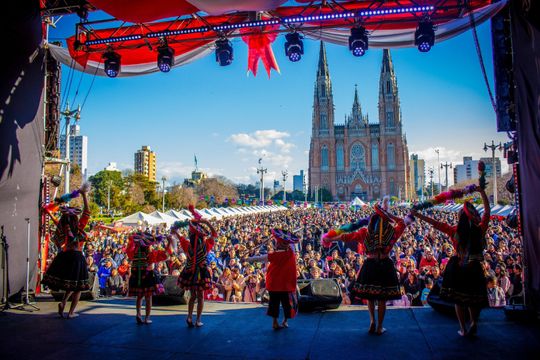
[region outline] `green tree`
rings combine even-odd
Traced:
[[[113,171],[103,170],[90,177],[89,180],[91,182],[93,190],[92,195],[94,200],[98,205],[107,208],[109,186],[110,188],[110,208],[119,209],[123,207],[125,200],[123,195],[125,188],[125,183],[121,173],[118,171]]]

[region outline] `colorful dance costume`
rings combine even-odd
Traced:
[[[210,232],[203,228],[197,219],[189,221],[189,240],[180,236],[180,244],[187,257],[187,262],[178,280],[178,285],[186,290],[196,291],[201,290],[209,290],[211,287],[211,276],[209,268],[208,270],[207,257],[208,253],[212,250],[217,235],[213,228]]]
[[[482,265],[484,259],[483,252],[485,246],[484,237],[489,225],[490,215],[490,208],[486,205],[481,220],[471,203],[467,202],[464,205],[463,210],[469,221],[479,227],[482,235],[478,237],[470,236],[464,256],[455,255],[449,260],[443,275],[443,282],[441,287],[440,296],[442,298],[463,306],[478,306],[483,307],[488,306],[487,287],[486,279]],[[419,214],[416,217],[431,224],[436,229],[448,235],[452,242],[455,250],[458,248],[460,241],[458,234],[458,227],[449,225]]]
[[[401,297],[399,282],[393,261],[389,258],[389,254],[393,246],[402,234],[406,227],[405,222],[401,219],[385,212],[376,205],[375,208],[376,213],[371,216],[368,226],[361,229],[355,232],[342,234],[340,238],[343,241],[355,241],[363,244],[367,257],[359,273],[356,281],[351,292],[357,297],[369,300],[387,300],[400,299]],[[391,221],[396,222],[395,226],[391,225]]]
[[[266,275],[266,288],[269,293],[269,302],[267,314],[274,318],[279,318],[279,307],[281,302],[286,319],[294,318],[297,311],[297,303],[296,290],[297,286],[296,275],[296,258],[295,253],[290,245],[295,242],[296,238],[276,229],[272,233],[279,245],[288,244],[287,250],[278,250],[268,254],[268,260],[269,262]]]
[[[131,274],[129,280],[129,296],[152,296],[155,292],[158,282],[156,277],[152,268],[152,264],[166,260],[168,256],[167,252],[163,250],[151,250],[151,246],[155,245],[162,240],[161,236],[155,236],[149,233],[137,233],[130,236],[126,251],[127,257],[132,261],[131,268]]]
[[[84,209],[82,216],[71,225],[69,219],[72,219],[81,213],[80,209],[69,207],[61,207],[62,217],[58,221],[50,214],[57,227],[53,240],[61,251],[57,255],[48,269],[42,280],[42,284],[46,285],[51,289],[56,291],[60,290],[69,291],[81,291],[88,290],[90,287],[86,260],[81,250],[87,236],[84,230],[89,220],[90,216],[88,209]]]

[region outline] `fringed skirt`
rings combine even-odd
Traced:
[[[129,279],[129,296],[151,296],[155,294],[156,286],[158,282],[155,275],[153,270],[141,269],[134,269]]]
[[[401,293],[397,274],[393,262],[390,258],[376,259],[367,258],[365,261],[352,288],[351,292],[354,297],[369,300],[392,300],[401,298]]]
[[[55,258],[51,264],[43,278],[42,283],[47,286],[52,290],[57,291],[61,290],[68,291],[84,291],[90,289],[89,277],[85,258],[81,251],[71,250],[68,251],[60,252]]]
[[[441,298],[459,305],[466,306],[473,306],[484,307],[488,306],[487,288],[486,279],[481,262],[477,260],[473,260],[461,263],[459,257],[453,256],[449,261],[443,276],[443,280],[440,293]]]
[[[179,277],[178,281],[178,285],[185,290],[199,291],[200,290],[209,290],[211,287],[211,277],[210,272],[206,264],[202,264],[196,267],[192,270],[191,268],[185,267]]]

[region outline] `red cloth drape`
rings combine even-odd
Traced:
[[[180,16],[198,12],[198,9],[185,0],[99,0],[88,0],[92,5],[98,9],[104,11],[118,19],[129,22],[138,23],[149,22],[161,19]]]

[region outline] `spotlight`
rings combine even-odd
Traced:
[[[117,53],[113,52],[115,51],[110,50],[103,55],[104,61],[104,70],[107,76],[113,78],[117,76],[119,74],[121,65],[121,56]]]
[[[416,30],[415,35],[415,44],[418,48],[420,52],[428,52],[434,44],[435,40],[435,35],[433,23],[429,20],[425,20],[420,22]]]
[[[174,64],[174,49],[166,45],[162,45],[158,49],[157,65],[160,71],[163,72],[169,72]]]
[[[61,183],[62,179],[60,176],[54,175],[51,179],[51,183],[52,183],[54,187],[59,187]]]
[[[296,32],[292,33],[286,34],[285,52],[286,56],[288,56],[290,61],[295,62],[299,61],[304,53],[303,41],[301,39],[301,35]]]
[[[233,60],[233,50],[232,45],[230,41],[226,39],[221,39],[216,41],[216,49],[215,53],[216,59],[220,66],[226,66],[231,64]]]
[[[355,57],[363,56],[368,48],[368,33],[364,27],[360,26],[361,27],[357,27],[351,28],[351,34],[349,38],[349,49]]]

